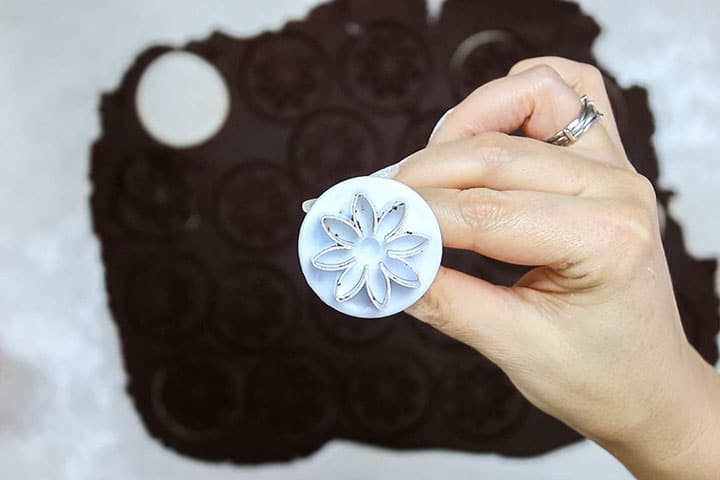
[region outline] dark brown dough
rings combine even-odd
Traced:
[[[535,455],[578,440],[580,435],[528,404],[496,367],[473,350],[403,315],[377,320],[347,318],[329,309],[309,292],[297,264],[295,238],[301,219],[300,202],[342,179],[381,168],[424,146],[432,127],[443,112],[480,84],[504,74],[515,61],[527,56],[558,55],[597,64],[590,48],[600,28],[574,4],[548,0],[504,1],[448,0],[437,23],[428,23],[424,0],[340,0],[316,8],[302,21],[288,23],[283,30],[241,40],[219,33],[183,47],[215,64],[231,90],[232,106],[227,123],[214,137],[199,146],[179,150],[157,143],[143,130],[134,108],[135,87],[146,66],[170,47],[152,47],[141,54],[127,72],[117,90],[102,96],[102,135],[92,149],[92,218],[101,243],[111,310],[120,332],[129,391],[149,432],[169,447],[197,458],[245,463],[285,460],[314,451],[330,438],[344,438],[399,449],[440,448],[521,456]],[[714,288],[715,261],[697,261],[686,253],[679,225],[669,216],[664,241],[688,338],[709,362],[717,361],[718,303]],[[607,84],[629,156],[638,169],[655,183],[659,167],[651,141],[654,125],[643,88],[623,89],[606,73]],[[512,284],[524,270],[467,252],[447,251],[444,263],[501,284]],[[670,194],[658,192],[663,207]]]

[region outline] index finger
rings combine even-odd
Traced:
[[[567,125],[577,117],[581,108],[580,95],[567,84],[556,70],[546,65],[538,65],[519,73],[494,80],[480,87],[444,116],[443,120],[433,133],[428,143],[432,145],[474,136],[486,132],[495,131],[510,133],[522,128],[526,136],[538,140],[545,141]],[[614,147],[603,128],[592,128],[578,141],[585,145],[599,151],[606,151]]]
[[[607,91],[604,83],[603,76],[599,69],[592,65],[578,62],[560,57],[546,56],[526,59],[516,63],[511,69],[508,75],[513,75],[541,65],[547,65],[554,69],[569,86],[580,95],[587,94],[604,114],[603,120],[610,136],[616,144],[622,148],[622,144]]]

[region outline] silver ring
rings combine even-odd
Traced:
[[[603,115],[596,107],[593,102],[588,99],[587,95],[583,95],[580,99],[581,106],[581,110],[577,118],[572,121],[564,128],[563,128],[545,142],[560,146],[568,146],[573,144],[595,124]]]

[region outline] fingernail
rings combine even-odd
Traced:
[[[393,178],[397,173],[404,159],[401,161],[386,167],[382,169],[370,174],[369,176],[383,178]]]
[[[434,127],[431,133],[428,141],[431,141],[433,137],[439,129],[448,116],[454,109],[455,108],[451,108],[445,112],[440,118]]]
[[[301,207],[302,211],[307,214],[309,212],[316,200],[316,198],[312,198],[314,199],[308,199],[302,202]]]
[[[383,168],[375,172],[368,175],[372,177],[385,178],[391,179],[395,177],[400,169],[403,163],[407,161],[413,154],[411,154],[396,163]]]

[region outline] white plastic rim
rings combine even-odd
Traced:
[[[302,271],[310,287],[323,302],[342,313],[355,317],[378,318],[393,315],[411,306],[423,296],[436,277],[442,259],[442,240],[439,225],[430,207],[419,194],[404,184],[390,179],[373,177],[359,177],[346,180],[330,188],[316,200],[299,228],[298,253]]]
[[[144,129],[158,142],[177,148],[185,148],[195,146],[212,138],[224,124],[230,108],[230,96],[225,82],[219,71],[211,64],[199,56],[185,51],[171,51],[160,56],[150,63],[143,73],[136,90],[135,103],[138,116]]]

